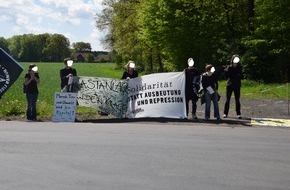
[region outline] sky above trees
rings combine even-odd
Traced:
[[[92,47],[92,50],[101,50],[105,49],[101,46],[100,41],[102,34],[95,26],[95,20],[94,18],[95,14],[101,10],[100,0],[94,0],[90,1],[86,0],[34,0],[14,0],[10,1],[1,1],[0,6],[0,22],[1,28],[0,37],[9,38],[15,35],[29,34],[58,33],[68,37],[71,43],[78,42],[83,42],[90,43]]]

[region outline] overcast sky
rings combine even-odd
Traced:
[[[96,12],[100,12],[102,8],[100,4],[103,0],[0,0],[0,36],[7,39],[14,35],[31,34],[53,33],[61,34],[69,38],[71,44],[74,42],[83,42],[90,43],[93,51],[100,51],[104,50],[100,43],[101,34],[95,26],[94,16]]]

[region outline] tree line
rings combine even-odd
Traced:
[[[210,63],[216,66],[228,65],[232,55],[236,53],[240,55],[245,77],[249,79],[265,82],[285,82],[290,58],[290,33],[288,32],[290,28],[290,0],[282,0],[190,0],[102,0],[103,8],[101,13],[96,15],[96,24],[99,29],[106,31],[106,35],[102,43],[116,54],[116,63],[121,64],[132,59],[138,63],[139,69],[143,70],[147,73],[173,71],[179,71],[187,67],[187,59],[191,56],[194,60],[196,65],[199,69],[203,70],[206,63]]]
[[[91,52],[91,43],[79,42],[73,43],[71,48],[69,39],[61,34],[50,34],[46,33],[44,34],[37,34],[39,35],[32,34],[16,35],[12,37],[7,39],[0,37],[0,47],[10,54],[14,58],[19,61],[28,62],[61,62],[64,58],[69,57],[74,53],[77,52],[81,53],[86,52]],[[92,59],[89,55],[87,59]]]

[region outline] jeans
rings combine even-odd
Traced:
[[[236,108],[236,113],[237,115],[241,115],[240,106],[241,108],[240,99],[240,87],[234,88],[230,87],[232,86],[227,86],[226,91],[226,101],[224,109],[224,114],[227,115],[228,115],[230,102],[231,96],[233,91],[234,93]]]
[[[210,92],[205,92],[205,118],[208,119],[210,118],[210,111],[211,105],[211,101],[213,102],[214,110],[214,117],[216,118],[220,118],[219,109],[218,100],[218,96],[217,92],[215,92],[212,94],[208,93]]]
[[[27,92],[26,96],[27,102],[28,103],[27,107],[26,116],[28,120],[36,120],[36,103],[38,98],[38,94],[28,94]]]

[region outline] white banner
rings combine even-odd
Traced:
[[[74,77],[73,82],[73,91],[77,93],[77,101],[80,106],[90,107],[103,112],[114,115],[121,118],[125,117],[127,109],[128,82],[126,80],[122,80],[107,78],[85,77]]]
[[[56,122],[73,122],[75,121],[76,113],[76,93],[55,93],[54,106],[53,121]]]
[[[185,76],[183,72],[173,72],[171,73],[160,73],[148,75],[143,76],[139,78],[130,79],[128,89],[128,106],[127,117],[130,118],[153,117],[180,118],[186,118],[185,97]]]

